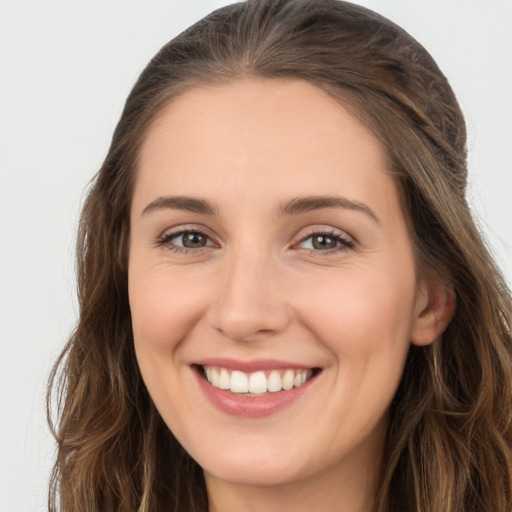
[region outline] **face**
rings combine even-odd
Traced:
[[[399,382],[415,325],[425,305],[417,283],[412,248],[393,179],[387,172],[384,150],[374,135],[339,104],[313,85],[297,80],[245,80],[222,86],[190,90],[165,108],[154,123],[143,146],[132,205],[129,263],[129,293],[136,353],[144,381],[162,417],[181,444],[204,469],[207,480],[266,486],[291,483],[333,474],[368,473],[380,455],[386,429],[388,408]]]

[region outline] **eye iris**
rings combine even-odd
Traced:
[[[196,232],[191,232],[183,234],[182,242],[184,247],[189,248],[196,248],[205,247],[207,240],[206,236],[200,233]]]
[[[315,235],[312,239],[312,244],[315,249],[323,250],[337,248],[337,240],[331,236],[323,235]]]

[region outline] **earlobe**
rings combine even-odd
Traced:
[[[411,332],[411,342],[415,345],[420,346],[424,346],[428,345],[441,335],[448,325],[452,318],[455,310],[455,293],[452,286],[438,281],[426,284],[424,282],[420,287],[417,298],[415,316]]]

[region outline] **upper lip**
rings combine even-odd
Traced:
[[[272,359],[256,359],[248,361],[229,358],[205,358],[193,362],[194,364],[200,366],[225,368],[231,370],[236,370],[248,373],[254,372],[260,370],[297,369],[313,369],[315,366],[300,364],[301,363]]]

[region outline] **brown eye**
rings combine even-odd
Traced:
[[[208,240],[207,236],[199,232],[186,232],[181,235],[182,241],[182,246],[186,248],[190,248],[192,249],[206,247]]]
[[[326,250],[333,249],[337,247],[339,243],[338,239],[334,237],[322,234],[318,234],[320,235],[315,235],[311,237],[311,243],[313,248],[317,250]]]
[[[209,236],[199,231],[193,231],[183,230],[178,232],[167,234],[157,240],[156,245],[161,247],[165,247],[174,252],[180,252],[188,250],[194,250],[201,249],[215,245],[212,241]]]
[[[355,244],[353,240],[341,234],[325,232],[316,232],[318,233],[313,233],[306,237],[300,242],[299,247],[312,251],[315,251],[319,253],[323,252],[327,254],[331,254],[331,252],[339,252],[348,250],[354,248]]]

